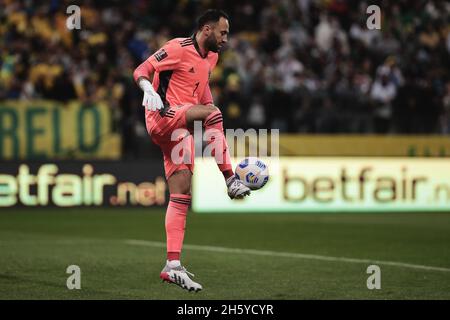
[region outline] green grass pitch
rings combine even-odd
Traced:
[[[189,292],[163,282],[158,278],[165,259],[164,209],[0,209],[0,299],[278,299],[450,299],[450,214],[290,214],[203,214],[189,213],[185,241],[187,246],[182,255],[183,264],[196,275],[195,280],[203,285],[204,290],[198,293]],[[365,271],[371,263],[365,260],[376,261],[381,269],[381,290],[368,290],[366,283],[369,276]],[[70,265],[78,265],[81,269],[81,290],[68,290],[66,268]],[[384,264],[384,262],[399,262],[403,265]],[[232,249],[247,249],[252,251],[237,251]],[[343,257],[357,260],[338,260]]]

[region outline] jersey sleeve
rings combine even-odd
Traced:
[[[152,64],[147,60],[145,61],[137,67],[134,71],[133,76],[136,83],[140,77],[143,77],[148,79],[149,80],[150,80],[150,76],[155,70]]]
[[[178,41],[172,41],[174,40],[168,42],[161,48],[147,59],[153,66],[155,70],[159,72],[167,70],[172,70],[176,69],[181,60],[183,52],[183,48],[181,46]]]

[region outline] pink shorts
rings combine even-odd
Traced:
[[[146,124],[147,130],[152,139],[152,141],[160,147],[163,153],[165,174],[167,179],[175,172],[181,170],[190,170],[192,174],[194,167],[195,147],[193,137],[187,128],[186,117],[186,112],[193,104],[178,106],[172,106],[162,117],[159,112],[155,112],[146,110]]]

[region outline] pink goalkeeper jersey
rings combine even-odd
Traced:
[[[192,104],[205,104],[213,102],[211,96],[208,83],[211,72],[216,65],[218,60],[218,54],[210,51],[206,56],[201,56],[198,45],[194,37],[188,38],[176,38],[169,41],[160,49],[147,59],[145,63],[151,63],[155,70],[153,81],[154,88],[158,93],[165,104],[170,106]]]

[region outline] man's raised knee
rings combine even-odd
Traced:
[[[221,114],[220,109],[213,105],[197,105],[190,108],[192,109],[187,110],[186,116],[187,126],[192,127],[194,121],[204,121],[212,114]]]

